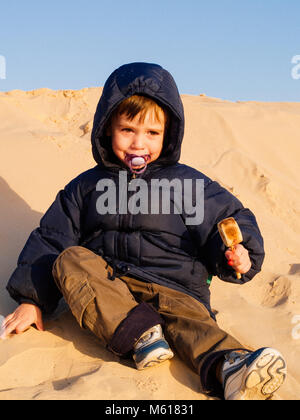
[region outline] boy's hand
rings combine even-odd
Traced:
[[[39,331],[43,331],[44,330],[41,310],[35,305],[31,304],[24,303],[19,306],[15,311],[7,316],[0,327],[1,333],[0,338],[4,339],[11,333],[15,331],[18,334],[23,332],[27,329],[34,323]]]
[[[247,273],[250,270],[251,266],[251,260],[250,260],[248,251],[243,245],[239,244],[238,243],[235,247],[234,251],[232,251],[228,249],[225,253],[225,255],[228,261],[228,264],[237,272],[243,274]]]

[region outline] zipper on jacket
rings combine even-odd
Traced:
[[[122,213],[119,213],[119,226],[122,230],[125,226],[130,226],[130,222],[131,216],[133,216],[128,213],[128,202],[131,194],[133,194],[134,193],[128,191],[128,187],[130,184],[132,180],[137,178],[137,175],[134,173],[129,173],[129,171],[127,171],[126,180],[126,190],[125,188],[120,192],[119,190],[119,198],[120,200],[119,205],[119,209],[122,209]],[[120,186],[119,184],[119,188],[120,190]]]
[[[146,171],[143,173],[138,175],[134,173],[131,174],[131,178],[128,184],[129,186],[130,184],[130,182],[135,179],[143,179],[146,174],[147,171]],[[133,221],[134,215],[130,213],[128,215],[128,226],[131,230],[133,227]],[[129,198],[127,195],[128,200],[129,202]],[[133,194],[135,192],[132,192],[132,196]]]

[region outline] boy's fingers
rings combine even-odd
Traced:
[[[6,338],[7,336],[15,331],[18,335],[24,331],[29,328],[31,324],[28,323],[30,322],[22,321],[19,319],[13,317],[8,320],[6,324],[2,326],[2,329],[1,338]]]
[[[228,261],[228,265],[229,265],[237,271],[240,271],[244,273],[250,269],[251,267],[251,261],[250,261],[248,252],[244,247],[239,244],[238,244],[235,249],[233,252],[229,248],[226,252],[225,250],[225,255]]]
[[[244,247],[239,244],[238,243],[235,247],[234,251],[235,255],[240,256],[242,256],[245,251],[246,251]]]
[[[16,334],[18,334],[22,333],[30,327],[31,326],[27,324],[29,323],[20,323],[20,325],[19,323],[15,329]]]
[[[243,274],[249,271],[251,267],[251,261],[247,258],[242,256],[242,257],[237,256],[233,256],[231,260],[230,258],[227,262],[230,267],[236,271],[242,274]]]
[[[15,330],[16,326],[16,323],[15,322],[11,322],[6,325],[7,326],[2,327],[3,330],[1,334],[1,338],[5,338],[11,333]]]
[[[246,263],[238,265],[238,266],[234,269],[238,272],[242,274],[244,274],[248,272],[250,270],[251,266],[251,261],[250,263]]]
[[[43,322],[44,321],[40,320],[35,323],[35,324],[38,330],[40,331],[44,331],[44,327]]]
[[[229,250],[230,251],[226,251],[225,255],[228,261],[227,262],[229,266],[234,266],[238,264],[239,262],[239,258],[238,256],[233,253],[235,252],[233,252]]]
[[[11,318],[7,320],[7,321],[2,324],[2,328],[6,329],[11,328],[12,324],[13,326],[16,321],[14,318],[15,317],[11,317]]]
[[[231,250],[227,250],[226,252],[225,250],[225,257],[229,260],[231,260],[234,255],[234,254]]]
[[[9,314],[6,318],[5,317],[1,325],[2,328],[6,328],[5,327],[8,323],[14,316],[14,313],[11,313],[13,314]]]
[[[11,314],[10,314],[4,319],[0,328],[0,338],[6,338],[7,336],[15,331],[18,335],[26,330],[34,323],[39,331],[44,331],[44,329],[41,311],[36,309],[31,305],[22,304]]]
[[[14,320],[7,324],[7,326],[2,330],[4,330],[1,335],[1,338],[4,338],[15,331],[16,334],[19,334],[23,332],[29,328],[31,324],[30,324],[27,322],[16,320]]]

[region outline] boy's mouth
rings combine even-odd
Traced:
[[[142,155],[130,154],[126,154],[125,159],[132,173],[138,174],[142,174],[146,169],[147,167],[147,163],[150,159],[150,155]]]

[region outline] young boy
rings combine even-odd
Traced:
[[[110,350],[121,356],[132,355],[138,369],[144,369],[171,358],[174,350],[193,369],[200,375],[203,391],[229,399],[268,399],[283,382],[286,374],[286,365],[280,353],[273,348],[264,348],[251,352],[217,326],[210,304],[209,278],[214,275],[225,281],[242,284],[252,279],[260,270],[264,259],[263,240],[253,214],[232,195],[218,184],[194,169],[178,163],[184,131],[184,112],[178,89],[171,75],[157,64],[133,63],[121,67],[112,73],[106,83],[95,114],[92,136],[92,149],[97,165],[70,182],[57,196],[55,201],[41,220],[40,227],[32,232],[18,260],[18,265],[7,286],[10,295],[21,305],[4,320],[5,336],[13,332],[20,333],[34,323],[39,330],[43,330],[42,313],[52,313],[63,295],[80,326],[90,329]],[[243,235],[243,242],[235,247],[234,251],[226,250],[217,229],[217,222],[228,217],[235,217]],[[193,210],[201,209],[201,202],[203,206],[203,217],[190,217]],[[154,186],[162,187],[158,197]],[[203,189],[197,187],[197,181],[202,181]],[[195,182],[190,190],[187,182]],[[241,273],[241,278],[237,279],[236,272]]]

